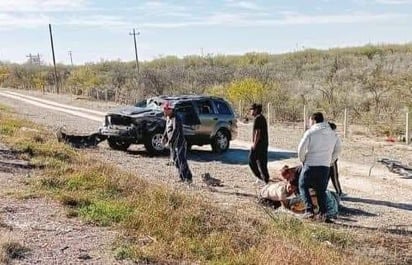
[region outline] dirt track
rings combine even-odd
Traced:
[[[384,167],[378,164],[374,165],[373,160],[382,154],[387,156],[391,152],[405,161],[412,162],[412,148],[399,144],[390,144],[357,138],[350,141],[344,140],[344,153],[340,162],[341,185],[348,196],[342,200],[342,213],[336,222],[336,226],[373,229],[402,234],[410,240],[412,229],[412,179],[403,178],[390,172]],[[160,165],[166,165],[167,157],[149,157],[141,146],[132,146],[128,152],[113,151],[104,142],[97,148],[84,151],[101,159],[118,165],[126,170],[155,181],[161,181],[179,189],[185,189],[189,192],[198,195],[227,209],[251,214],[262,213],[256,203],[256,194],[259,189],[247,166],[247,157],[248,149],[243,142],[249,140],[250,126],[241,124],[239,140],[243,140],[235,143],[230,151],[221,155],[212,154],[209,147],[195,148],[189,156],[189,162],[194,174],[194,187],[189,188],[180,186],[174,183],[177,178],[174,168]],[[85,133],[94,131],[102,123],[56,110],[46,109],[0,95],[0,103],[14,108],[18,114],[33,121],[47,126],[51,129],[64,125],[71,131]],[[81,107],[103,111],[115,106],[104,103],[76,100],[66,95],[46,95],[42,98],[65,104],[75,105]],[[294,153],[283,150],[274,149],[269,152],[269,166],[273,175],[284,164],[292,165],[298,163]],[[296,130],[288,132],[286,128],[279,127],[270,129],[277,140],[270,142],[278,147],[288,149],[297,144]],[[210,189],[201,182],[200,175],[208,171],[212,176],[220,179],[224,182],[224,186]],[[365,156],[364,150],[368,150],[374,145],[374,154]],[[370,177],[369,170],[373,166]]]

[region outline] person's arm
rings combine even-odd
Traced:
[[[304,163],[306,155],[310,137],[308,131],[306,131],[300,142],[298,146],[298,157],[301,162]]]
[[[258,141],[259,142],[261,138],[261,129],[255,129],[254,131],[254,135],[253,139],[254,139],[252,148],[255,149],[256,149]]]
[[[254,149],[258,146],[257,145],[261,139],[261,137],[262,121],[261,116],[259,116],[255,119],[253,129],[253,142],[252,149]]]

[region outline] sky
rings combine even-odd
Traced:
[[[192,0],[171,1],[123,0],[0,0],[0,61],[25,62],[28,54],[39,54],[46,64],[52,63],[48,23],[52,25],[56,59],[58,63],[70,64],[69,50],[71,51],[74,64],[112,60],[131,61],[135,60],[133,37],[129,34],[134,27],[138,33],[137,40],[139,60],[146,61],[164,56],[173,55],[180,57],[195,54],[199,55],[238,54],[253,52],[283,53],[310,48],[325,49],[339,47],[358,46],[367,44],[410,43],[412,39],[412,0],[278,0],[237,1],[233,0],[210,1]]]

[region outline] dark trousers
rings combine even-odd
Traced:
[[[332,165],[330,169],[330,173],[329,175],[333,185],[335,189],[337,194],[340,196],[342,195],[342,191],[341,186],[339,181],[339,177],[338,170],[337,159]]]
[[[267,147],[259,147],[261,148],[252,149],[250,150],[249,159],[249,165],[254,175],[258,178],[262,180],[266,183],[268,183],[269,179],[269,174],[267,166],[268,159],[267,158],[268,150],[267,152]]]
[[[179,176],[181,180],[186,181],[191,181],[192,179],[192,174],[189,168],[187,161],[186,152],[187,154],[187,149],[186,144],[181,145],[183,146],[176,147],[172,147],[170,148],[171,156],[175,165],[179,172]]]
[[[299,180],[299,188],[300,194],[305,205],[305,211],[313,213],[314,209],[312,200],[310,195],[309,188],[311,188],[315,190],[318,202],[320,214],[327,214],[326,195],[326,191],[329,179],[329,173],[330,167],[320,166],[309,166],[303,165],[302,171]]]

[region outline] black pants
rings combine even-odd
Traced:
[[[337,194],[340,196],[342,195],[342,191],[341,186],[339,180],[338,168],[337,163],[337,159],[332,165],[330,168],[330,173],[329,175],[333,185],[335,189]]]
[[[186,152],[187,154],[187,149],[186,144],[184,144],[178,147],[170,147],[171,156],[173,160],[175,165],[179,172],[179,176],[182,181],[187,181],[191,182],[192,180],[192,174],[189,168],[187,161]]]
[[[259,147],[261,148],[252,149],[250,150],[249,159],[249,165],[254,175],[258,178],[262,180],[266,183],[270,182],[269,181],[269,174],[267,166],[268,159],[267,158],[268,150],[267,152],[267,147]]]

